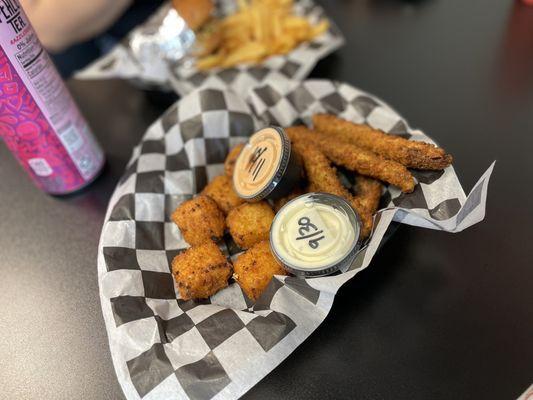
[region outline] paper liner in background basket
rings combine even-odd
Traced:
[[[96,79],[119,78],[130,79],[148,88],[158,87],[163,90],[172,90],[183,96],[200,87],[214,87],[222,89],[229,89],[243,96],[252,88],[273,79],[285,81],[305,79],[319,60],[336,50],[344,44],[344,38],[331,19],[329,30],[309,42],[303,43],[285,55],[273,56],[258,64],[242,65],[235,67],[202,72],[197,70],[192,59],[186,57],[194,41],[194,33],[182,25],[183,21],[168,2],[163,6],[146,22],[131,32],[129,36],[109,53],[76,74],[77,79]],[[313,24],[327,17],[323,9],[309,0],[295,1],[295,12],[308,18]],[[176,37],[171,40],[165,40],[165,33],[158,33],[164,23],[178,26]],[[237,0],[220,0],[216,2],[217,8],[225,13],[235,7]],[[172,51],[176,54],[175,61],[165,60],[163,54],[168,51],[165,44],[170,42]]]
[[[387,207],[378,212],[372,237],[347,273],[312,279],[276,276],[255,304],[246,298],[238,285],[233,283],[207,300],[194,302],[179,299],[169,265],[174,256],[187,247],[178,229],[170,220],[170,215],[177,205],[200,191],[209,179],[223,172],[223,162],[230,146],[243,141],[259,127],[272,123],[284,126],[307,121],[314,112],[327,112],[416,140],[432,141],[421,132],[412,130],[402,118],[383,102],[346,84],[323,80],[275,83],[256,88],[245,101],[233,92],[216,89],[199,89],[180,100],[150,127],[137,147],[110,202],[99,245],[98,270],[101,300],[113,361],[118,378],[127,399],[161,399],[174,398],[207,399],[231,399],[241,396],[272,370],[312,333],[327,316],[339,287],[369,264],[392,221],[453,232],[457,232],[483,219],[491,166],[466,198],[452,167],[436,172],[414,172],[419,183],[413,193],[401,194],[392,188],[387,189]],[[238,250],[231,242],[220,245],[231,256]]]

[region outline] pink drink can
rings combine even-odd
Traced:
[[[28,19],[17,0],[0,0],[0,135],[10,150],[29,174],[38,187],[51,194],[65,194],[78,190],[90,183],[102,169],[104,162],[104,156],[87,123],[79,111],[67,88],[47,53],[42,46]]]

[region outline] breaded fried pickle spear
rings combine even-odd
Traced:
[[[328,135],[310,130],[303,126],[298,126],[285,129],[292,141],[297,141],[311,143],[318,147],[333,163],[341,165],[350,170],[355,171],[362,175],[368,176],[391,184],[400,188],[403,192],[408,193],[413,191],[415,184],[414,178],[406,167],[394,161],[384,159],[372,152],[348,143],[339,143],[330,139]]]
[[[383,157],[400,163],[410,168],[429,170],[439,170],[448,167],[452,162],[452,156],[448,154],[441,148],[429,143],[414,141],[409,140],[399,136],[388,134],[379,130],[374,129],[367,125],[353,123],[329,114],[316,114],[312,117],[314,128],[318,131],[330,135],[337,137],[336,138],[371,151]]]
[[[292,142],[293,148],[302,158],[304,166],[309,182],[311,191],[323,192],[340,196],[349,202],[359,215],[362,221],[361,238],[364,239],[370,234],[373,222],[372,217],[373,211],[369,212],[370,209],[362,198],[357,200],[351,194],[342,184],[337,176],[335,168],[331,166],[329,161],[325,155],[315,146],[304,141],[300,138],[295,137]]]
[[[357,210],[362,210],[361,214],[370,218],[370,231],[366,232],[369,234],[371,230],[373,222],[372,217],[378,208],[382,190],[382,184],[378,181],[374,179],[358,175],[356,179],[356,193],[351,204]],[[363,217],[361,217],[362,221]]]
[[[377,180],[360,175],[356,176],[356,193],[355,198],[359,200],[366,209],[373,213],[377,210],[381,196],[383,187],[381,183]]]
[[[311,191],[322,191],[342,197],[346,199],[351,196],[348,190],[342,184],[339,180],[336,174],[336,169],[332,167],[330,162],[324,154],[314,145],[296,138],[292,141],[293,149],[301,156],[309,183]],[[292,130],[291,127],[286,130]]]

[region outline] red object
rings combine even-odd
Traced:
[[[514,99],[520,101],[532,91],[533,87],[533,7],[533,0],[514,1],[507,25],[507,29],[502,44],[502,50],[499,68],[500,88],[508,99]]]

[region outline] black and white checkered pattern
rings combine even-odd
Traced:
[[[119,381],[128,399],[157,399],[176,398],[205,399],[230,399],[239,397],[271,371],[317,328],[330,310],[335,293],[342,284],[368,265],[379,246],[387,228],[393,220],[452,231],[461,230],[482,218],[489,172],[481,180],[466,201],[453,170],[449,168],[442,174],[418,174],[419,188],[412,195],[400,196],[391,190],[389,205],[377,215],[373,236],[347,273],[326,277],[304,280],[291,277],[275,277],[257,302],[250,302],[235,282],[205,301],[183,301],[176,292],[170,268],[172,258],[187,247],[178,229],[170,220],[170,214],[178,204],[199,192],[209,179],[222,172],[224,158],[230,146],[243,141],[259,127],[272,123],[286,126],[299,121],[307,121],[312,112],[323,111],[333,112],[356,121],[364,121],[385,130],[419,139],[430,140],[420,132],[413,131],[395,112],[379,100],[348,85],[327,81],[306,81],[258,88],[251,93],[247,103],[233,92],[203,88],[184,97],[151,126],[137,147],[111,200],[102,233],[98,257],[99,279],[103,313],[109,337],[111,352]],[[240,251],[230,240],[219,243],[228,256],[234,256]],[[449,202],[456,198],[458,207]]]
[[[330,29],[310,42],[304,43],[285,55],[274,56],[257,65],[241,65],[233,68],[217,69],[207,72],[199,71],[188,61],[173,66],[159,60],[152,60],[148,62],[136,56],[126,41],[115,47],[109,54],[98,60],[77,74],[78,79],[92,79],[116,77],[127,78],[173,90],[183,96],[198,88],[205,87],[230,90],[243,96],[247,93],[249,89],[272,80],[301,80],[306,78],[318,61],[333,52],[344,44],[344,39],[338,28],[330,20]],[[295,12],[300,15],[306,16],[313,24],[327,17],[321,7],[309,0],[296,1]],[[168,7],[166,4],[147,24],[154,25],[154,20],[162,20]],[[220,8],[230,8],[236,0],[221,0],[217,2]]]

